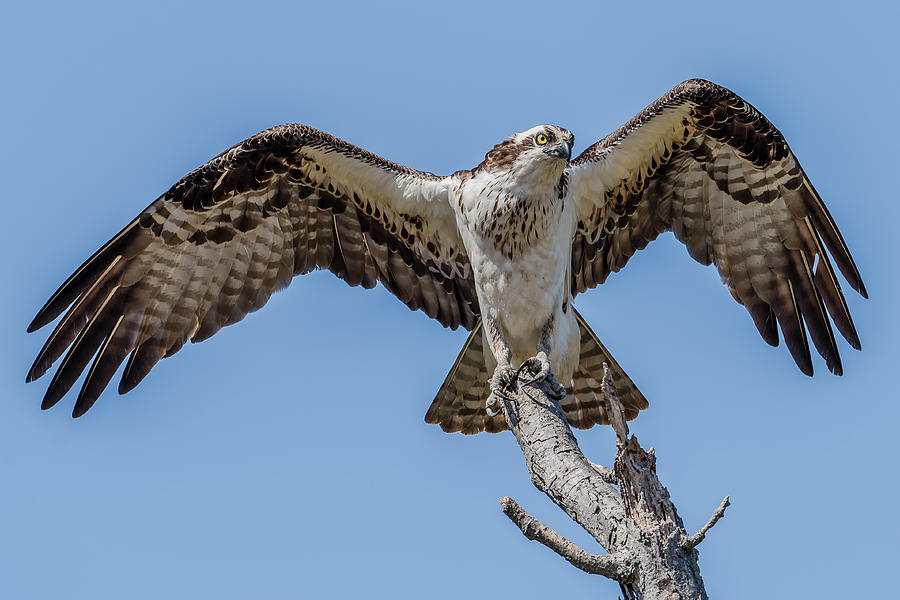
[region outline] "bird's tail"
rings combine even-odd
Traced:
[[[480,319],[463,347],[425,416],[426,422],[440,425],[445,432],[471,434],[487,431],[493,433],[507,429],[503,414],[490,418],[485,411],[485,402],[490,393],[488,372],[485,361]],[[590,328],[579,313],[575,312],[581,335],[580,360],[572,380],[565,383],[567,394],[561,403],[568,421],[574,428],[587,429],[596,424],[607,424],[608,420],[601,399],[601,384],[604,362],[608,364],[627,419],[634,419],[640,410],[648,407],[648,402]]]
[[[427,423],[440,425],[443,430],[448,433],[461,432],[465,434],[474,434],[485,430],[492,433],[503,431],[507,428],[503,414],[491,418],[486,413],[485,402],[490,393],[489,384],[490,374],[485,364],[482,330],[482,322],[479,318],[426,414],[425,419]]]
[[[602,402],[601,387],[604,361],[608,366],[627,421],[636,418],[639,412],[650,405],[631,379],[601,342],[577,310],[572,307],[579,326],[581,336],[579,364],[570,382],[565,382],[567,395],[561,403],[568,421],[572,426],[581,429],[587,429],[596,424],[609,424],[607,414]]]

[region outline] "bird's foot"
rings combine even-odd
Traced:
[[[517,372],[507,364],[497,366],[490,380],[490,394],[485,404],[485,409],[488,416],[492,418],[498,415],[502,412],[501,399],[513,400]]]
[[[543,351],[539,351],[536,356],[530,358],[523,363],[516,372],[516,379],[524,369],[533,373],[533,378],[524,384],[529,385],[542,381],[548,384],[550,395],[557,400],[562,400],[566,395],[565,388],[560,383],[552,372],[547,354]]]

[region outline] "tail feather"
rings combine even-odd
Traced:
[[[492,433],[506,430],[506,424],[502,414],[490,419],[485,410],[485,402],[489,394],[489,379],[491,375],[487,369],[483,350],[482,327],[480,318],[468,338],[430,407],[425,417],[427,423],[440,425],[443,431],[448,433],[461,432],[465,434],[474,434],[485,430]]]
[[[480,319],[463,347],[425,416],[426,423],[441,425],[443,432],[473,434],[483,431],[494,433],[508,429],[503,414],[489,419],[485,410],[485,402],[490,394],[489,379],[491,375],[486,367]],[[566,382],[567,396],[561,403],[570,426],[585,430],[596,424],[609,424],[601,398],[601,384],[604,362],[608,364],[627,420],[635,419],[640,410],[648,408],[648,402],[625,372],[599,340],[579,313],[575,312],[581,335],[580,362],[571,382]]]
[[[581,337],[580,360],[572,381],[566,382],[567,396],[561,403],[568,421],[574,428],[587,429],[596,424],[608,424],[609,420],[602,402],[601,387],[603,372],[603,363],[608,364],[616,390],[627,420],[636,418],[640,410],[646,409],[649,405],[646,399],[631,379],[601,342],[576,309],[574,313],[579,326]]]

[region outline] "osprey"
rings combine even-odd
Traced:
[[[607,420],[598,399],[603,361],[611,365],[628,419],[649,404],[572,306],[574,296],[601,283],[662,232],[671,230],[698,262],[715,265],[733,297],[746,307],[765,342],[778,345],[778,326],[795,361],[805,374],[813,374],[807,332],[832,373],[841,374],[842,366],[828,314],[851,346],[860,349],[859,340],[829,254],[851,287],[866,297],[863,282],[840,232],[780,132],[760,112],[733,92],[705,80],[686,80],[619,129],[569,161],[574,138],[568,130],[546,124],[515,135],[495,146],[476,168],[441,177],[398,165],[311,127],[292,123],[264,131],[233,147],[181,179],[77,269],[48,300],[27,329],[34,332],[66,312],[36,358],[26,380],[38,379],[66,352],[45,394],[42,409],[55,405],[94,358],[74,406],[75,418],[89,410],[126,357],[119,393],[133,389],[160,359],[174,354],[189,340],[198,343],[264,305],[273,292],[286,286],[295,275],[326,268],[352,286],[374,287],[379,281],[411,309],[419,309],[449,328],[463,327],[472,332],[425,417],[450,432],[502,431],[506,421],[494,410],[493,395],[525,363],[549,382],[572,425],[582,429]]]

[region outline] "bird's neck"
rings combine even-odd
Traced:
[[[559,163],[544,160],[536,163],[517,162],[506,173],[505,189],[516,197],[524,199],[532,199],[536,201],[542,201],[549,196],[553,196],[563,175],[564,169]]]
[[[499,209],[514,209],[529,205],[540,205],[548,202],[554,203],[562,197],[565,189],[565,180],[564,169],[558,165],[547,161],[536,164],[515,162],[509,169],[486,170],[476,171],[474,177],[467,182],[469,191],[474,192],[479,196],[495,198]]]
[[[509,259],[521,254],[541,239],[549,239],[549,230],[557,228],[562,210],[562,192],[565,183],[558,168],[555,173],[518,173],[513,170],[490,173],[479,173],[467,182],[460,203],[466,223],[478,236],[494,245],[496,249]]]

